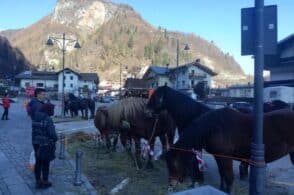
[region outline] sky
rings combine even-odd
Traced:
[[[246,74],[253,74],[254,66],[253,59],[249,56],[241,56],[241,16],[240,12],[241,8],[250,7],[254,6],[254,0],[224,0],[220,1],[216,0],[113,0],[113,2],[127,4],[131,6],[148,22],[155,26],[160,26],[172,31],[178,31],[186,33],[194,33],[209,41],[214,41],[214,43],[226,53],[230,53],[239,63]],[[53,11],[57,0],[0,0],[0,30],[21,28],[26,27],[36,22]],[[265,0],[265,5],[269,5],[278,4],[278,41],[293,33],[294,29],[294,0]],[[191,49],[194,49],[192,44]]]

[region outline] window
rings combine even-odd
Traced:
[[[58,88],[58,84],[54,84],[54,88],[57,89]]]
[[[26,82],[25,85],[25,87],[29,87],[30,86],[30,82]]]
[[[73,80],[73,76],[70,76],[70,80]]]
[[[194,80],[191,80],[191,86],[194,86],[195,82]],[[192,74],[194,74],[193,72]]]
[[[63,87],[66,87],[66,84],[64,82]]]
[[[62,77],[65,79],[63,80],[66,80],[66,76]]]
[[[270,98],[276,98],[278,94],[277,91],[270,91],[270,95],[269,93]]]
[[[70,87],[73,88],[73,84],[71,82]]]
[[[37,83],[37,87],[43,87],[45,85],[42,83]]]
[[[185,81],[183,79],[182,84],[183,88],[185,85]]]
[[[194,75],[195,74],[195,70],[192,70],[191,74]]]

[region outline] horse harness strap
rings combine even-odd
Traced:
[[[155,134],[155,132],[159,118],[157,114],[155,120],[153,127],[152,133],[148,141],[150,144],[150,142],[153,138]]]

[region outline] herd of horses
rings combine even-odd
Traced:
[[[81,97],[83,98],[77,97],[71,93],[67,94],[66,94],[64,98],[64,108],[65,114],[70,114],[71,117],[76,117],[79,115],[79,111],[81,112],[82,116],[83,119],[94,118],[95,112],[95,102],[93,99],[89,98]],[[87,115],[89,115],[88,113],[90,110],[90,117]]]
[[[203,183],[204,179],[203,172],[200,171],[196,157],[192,151],[197,150],[204,150],[213,155],[216,161],[221,179],[220,184],[220,189],[226,192],[231,192],[234,178],[233,169],[233,160],[250,159],[250,147],[253,137],[254,117],[252,113],[245,113],[229,107],[218,109],[213,109],[202,103],[198,102],[187,96],[177,91],[166,86],[163,86],[156,89],[149,99],[130,97],[119,101],[107,107],[105,106],[99,107],[96,112],[94,123],[106,141],[108,149],[111,147],[109,139],[109,135],[113,133],[120,134],[121,143],[131,154],[129,143],[135,142],[135,155],[134,160],[140,169],[142,166],[140,159],[140,138],[148,139],[151,149],[153,149],[155,137],[159,136],[166,153],[165,157],[169,175],[169,184],[172,188],[177,182],[182,182],[185,177],[190,176],[193,186],[195,182]],[[289,154],[292,162],[294,165],[294,134],[291,129],[294,125],[294,113],[289,109],[288,104],[279,101],[264,104],[264,128],[265,162],[271,162]],[[241,161],[240,166],[240,178],[245,179],[248,175],[248,161]],[[173,141],[176,129],[177,127],[179,134],[179,140],[174,144]],[[146,166],[152,167],[151,155]]]

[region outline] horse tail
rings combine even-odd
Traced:
[[[294,165],[294,152],[291,152],[289,153],[292,164]]]

